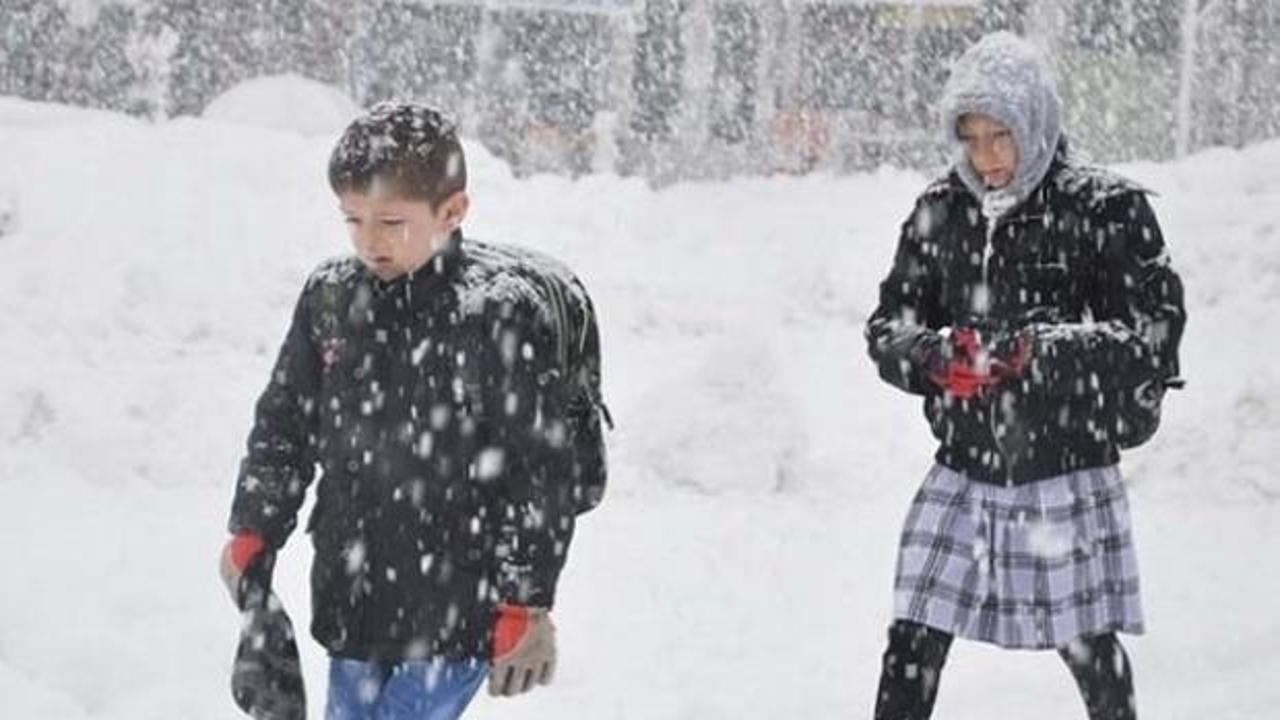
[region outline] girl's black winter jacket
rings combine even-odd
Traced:
[[[1171,268],[1163,237],[1144,190],[1119,176],[1070,164],[1062,149],[1042,184],[1025,201],[990,224],[975,196],[954,172],[927,188],[903,226],[892,269],[880,287],[879,304],[866,325],[867,345],[883,379],[908,392],[924,396],[924,412],[940,445],[935,460],[982,482],[1017,485],[1071,471],[1118,462],[1120,448],[1144,442],[1155,429],[1164,388],[1178,383],[1177,347],[1186,321],[1181,280]],[[944,393],[928,376],[925,359],[943,342],[938,330],[973,326],[998,348],[1021,333],[1032,339],[1033,359],[1023,376],[969,400]]]

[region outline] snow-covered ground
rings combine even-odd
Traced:
[[[619,427],[611,437],[612,483],[606,504],[582,521],[560,592],[561,666],[555,686],[514,701],[477,700],[476,718],[868,718],[887,620],[897,530],[933,448],[916,401],[880,383],[864,353],[861,329],[893,250],[898,224],[927,178],[909,171],[680,185],[654,193],[641,182],[610,177],[520,179],[472,146],[473,236],[540,247],[568,261],[591,287],[603,318],[607,397]],[[0,99],[0,718],[235,718],[226,684],[238,621],[216,577],[215,563],[244,435],[300,283],[316,261],[345,250],[345,235],[322,172],[332,138],[186,118],[155,125],[118,116]],[[1238,151],[1213,151],[1173,164],[1121,168],[1151,188],[1177,265],[1186,278],[1190,319],[1182,357],[1189,388],[1167,401],[1165,427],[1150,445],[1127,456],[1150,634],[1130,640],[1143,716],[1168,720],[1271,718],[1280,702],[1280,477],[1280,142]],[[938,718],[1083,718],[1071,679],[1052,654],[1009,653],[958,643],[943,680]],[[278,584],[297,625],[306,627],[308,542],[299,534],[282,558]],[[303,658],[315,708],[324,690],[324,656],[309,640]]]

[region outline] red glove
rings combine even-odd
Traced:
[[[265,548],[265,542],[261,535],[252,531],[243,531],[233,536],[225,546],[220,561],[220,571],[224,582],[234,601],[238,598],[239,581],[245,571],[263,552]]]
[[[512,696],[526,692],[538,684],[547,685],[552,681],[556,663],[555,629],[547,609],[502,603],[498,605],[493,635],[493,666],[490,674],[489,693],[495,696]]]
[[[264,540],[257,532],[246,531],[236,534],[229,543],[230,559],[237,570],[243,572],[261,553],[265,546]]]
[[[1034,345],[1033,338],[1029,331],[1025,330],[1020,332],[1013,338],[1012,346],[1002,350],[991,350],[989,360],[990,372],[1002,380],[1016,379],[1022,375],[1030,364],[1032,358]]]
[[[1002,379],[992,374],[980,372],[969,361],[954,359],[948,363],[944,374],[931,376],[932,380],[951,394],[962,399],[967,399],[979,394],[987,387],[999,383]]]
[[[930,373],[930,378],[938,385],[956,397],[966,399],[981,393],[988,387],[1020,377],[1030,364],[1034,346],[1032,336],[1025,330],[993,349],[985,344],[978,330],[966,327],[953,330],[950,336],[951,350],[949,359],[939,358],[935,365],[938,369]]]
[[[498,617],[495,624],[493,642],[493,654],[494,658],[506,656],[511,653],[528,631],[529,627],[529,611],[527,607],[502,603],[498,605]]]
[[[985,388],[1000,382],[1001,378],[991,372],[979,369],[980,365],[979,361],[985,354],[977,330],[970,328],[957,328],[950,333],[951,355],[949,359],[940,361],[938,370],[930,373],[930,379],[949,393],[961,399],[968,399],[978,394]]]

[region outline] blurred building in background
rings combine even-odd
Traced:
[[[295,72],[340,87],[363,106],[387,98],[416,99],[440,106],[459,118],[467,134],[510,162],[517,173],[613,171],[646,176],[654,181],[823,170],[846,173],[888,163],[931,170],[944,160],[933,108],[953,59],[982,33],[1005,28],[1034,37],[1055,59],[1075,144],[1098,162],[1165,158],[1213,145],[1239,146],[1280,135],[1280,4],[1267,0],[369,0],[0,0],[0,94],[121,110],[154,118],[199,113],[212,98],[245,79]]]

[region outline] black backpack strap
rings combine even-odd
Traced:
[[[548,275],[541,278],[551,329],[554,336],[560,380],[563,384],[566,420],[569,427],[573,457],[571,470],[575,503],[579,514],[589,511],[602,500],[607,482],[607,460],[602,421],[611,430],[615,426],[601,394],[601,366],[599,334],[594,307],[585,289],[576,278],[561,279],[557,276]]]

